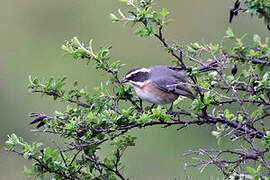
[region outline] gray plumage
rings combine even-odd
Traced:
[[[151,66],[147,68],[151,69],[150,74],[150,78],[152,83],[159,89],[163,91],[173,93],[179,95],[180,95],[194,99],[195,97],[186,84],[188,81],[187,77],[185,75],[185,71],[172,68],[173,67],[167,66],[158,65],[156,66]]]
[[[138,96],[143,100],[156,104],[167,104],[172,102],[176,100],[179,95],[187,97],[192,99],[196,99],[194,95],[191,91],[188,85],[190,83],[191,79],[185,75],[186,70],[181,69],[181,67],[174,67],[163,65],[155,65],[157,66],[142,67],[138,67],[134,68],[127,72],[125,76],[121,82],[130,84],[135,90]],[[198,68],[199,72],[205,72],[210,71],[215,69],[218,65],[216,61],[209,61],[199,65]]]

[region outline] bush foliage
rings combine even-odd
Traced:
[[[94,93],[89,93],[86,89],[80,88],[79,83],[75,82],[70,90],[65,87],[67,78],[52,78],[47,81],[43,82],[36,78],[29,77],[30,82],[28,88],[30,92],[50,96],[55,100],[59,100],[66,104],[66,109],[51,115],[40,113],[31,113],[32,124],[37,123],[38,132],[53,134],[65,138],[68,147],[53,148],[36,142],[29,143],[12,133],[6,142],[6,149],[34,162],[32,169],[25,167],[24,171],[25,175],[35,178],[68,179],[129,179],[123,175],[121,158],[128,147],[135,146],[136,137],[129,134],[130,129],[152,126],[159,126],[164,127],[175,126],[180,130],[189,126],[206,126],[215,125],[217,129],[211,132],[216,138],[219,145],[225,136],[231,136],[230,140],[238,144],[238,148],[234,150],[220,149],[208,149],[190,150],[186,155],[196,157],[197,161],[192,164],[186,164],[185,168],[192,166],[200,167],[201,172],[210,164],[216,165],[224,179],[267,179],[270,174],[270,130],[263,124],[270,117],[270,50],[268,46],[268,39],[263,39],[257,34],[251,36],[245,34],[239,37],[229,27],[220,44],[204,43],[178,44],[168,42],[163,34],[164,29],[173,21],[168,18],[169,12],[165,7],[159,10],[154,8],[153,0],[120,0],[128,7],[124,10],[118,10],[118,14],[110,14],[110,18],[114,22],[126,23],[136,27],[135,34],[150,39],[157,38],[166,50],[172,57],[171,64],[185,72],[186,77],[190,79],[188,85],[196,95],[190,107],[186,108],[179,102],[188,100],[182,97],[175,101],[173,113],[168,113],[166,107],[156,105],[152,108],[148,106],[142,106],[141,101],[133,91],[131,86],[122,84],[118,75],[123,63],[111,60],[110,47],[104,46],[95,51],[92,40],[85,44],[76,37],[66,41],[62,48],[67,56],[72,56],[74,60],[88,63],[95,66],[98,71],[102,71],[106,73],[108,81],[96,88]],[[270,4],[268,0],[236,0],[230,11],[230,21],[241,13],[246,13],[263,18],[266,27],[270,27]],[[107,141],[113,150],[102,159],[97,153]],[[211,61],[216,63],[209,72],[199,72],[197,66]],[[224,47],[224,42],[229,43],[229,46]],[[252,44],[246,42],[253,38]],[[186,178],[192,179],[187,173]],[[230,158],[223,155],[230,154]]]

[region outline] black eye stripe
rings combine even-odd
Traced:
[[[128,71],[126,74],[127,75],[140,69],[141,69],[141,67],[138,67],[134,68]]]
[[[128,79],[132,81],[139,82],[143,82],[149,79],[149,73],[147,72],[138,72],[136,73],[131,75]]]

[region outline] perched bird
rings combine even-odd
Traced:
[[[162,105],[171,103],[177,99],[179,95],[180,95],[194,99],[195,97],[193,94],[185,84],[188,80],[185,76],[183,71],[174,69],[173,67],[168,66],[156,65],[158,66],[141,67],[137,67],[132,69],[128,71],[124,77],[121,82],[123,83],[127,83],[132,86],[137,94],[141,99],[154,104],[158,104]]]
[[[121,82],[123,83],[127,83],[133,87],[137,95],[143,100],[154,104],[158,104],[162,105],[172,103],[177,99],[179,95],[187,97],[194,100],[195,96],[187,85],[191,79],[185,76],[185,70],[180,68],[163,65],[155,65],[157,66],[141,67],[137,67],[132,69],[127,72]],[[211,61],[207,63],[198,66],[199,71],[203,72],[211,70],[216,64],[216,62]]]

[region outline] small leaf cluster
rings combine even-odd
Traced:
[[[252,16],[256,16],[260,19],[263,19],[264,24],[267,26],[268,30],[270,30],[270,2],[267,0],[235,0],[235,2],[230,10],[230,20],[229,20],[231,23],[234,17],[234,16],[238,16],[239,12],[246,12],[250,14]],[[245,7],[241,7],[241,3],[242,3],[246,6]]]
[[[263,142],[266,148],[266,149],[270,150],[270,131],[267,131],[266,134],[263,139]]]
[[[158,29],[163,27],[167,25],[173,21],[169,19],[167,19],[167,17],[169,13],[167,9],[163,8],[160,12],[153,10],[152,6],[153,4],[153,0],[125,0],[126,1],[120,1],[134,8],[135,10],[128,11],[128,15],[124,15],[120,9],[119,8],[118,13],[120,17],[118,17],[114,14],[110,14],[111,20],[115,22],[119,21],[123,21],[128,23],[132,23],[133,25],[138,24],[138,27],[135,32],[136,34],[146,38],[154,35],[157,33]]]
[[[58,150],[52,150],[51,147],[43,148],[44,149],[41,148],[42,144],[43,143],[37,143],[35,142],[30,145],[26,142],[21,137],[17,137],[15,134],[11,134],[6,142],[6,147],[7,147],[9,151],[13,151],[24,158],[29,160],[33,160],[37,161],[33,164],[33,169],[29,169],[26,167],[24,168],[24,172],[26,176],[33,177],[44,177],[44,175],[50,168],[50,172],[58,172],[54,174],[56,179],[61,179],[60,175],[66,171],[72,170],[66,166],[66,162],[62,160]],[[21,150],[17,150],[17,146],[21,146]],[[68,160],[68,158],[65,159]]]
[[[267,0],[247,0],[244,2],[248,10],[248,12],[252,15],[256,15],[254,14],[259,13],[258,17],[261,18],[263,18],[264,22],[266,25],[270,25],[270,18],[269,20],[270,14],[270,2]]]
[[[88,64],[91,60],[92,61],[96,62],[96,68],[99,69],[103,70],[110,73],[116,78],[119,68],[123,66],[119,61],[116,61],[110,64],[109,65],[110,56],[110,52],[111,46],[106,47],[102,47],[95,53],[92,46],[94,40],[90,40],[87,47],[81,42],[80,42],[76,36],[69,41],[66,41],[66,44],[62,45],[62,49],[67,53],[64,55],[70,55],[76,60],[80,60],[86,59]]]
[[[261,175],[262,167],[260,164],[257,168],[253,168],[249,166],[247,168],[246,167],[247,173],[240,174],[236,174],[229,177],[229,180],[244,180],[248,179],[253,180],[269,180],[269,177],[265,176],[263,176]]]
[[[48,172],[53,174],[54,178],[58,179],[62,177],[74,179],[78,178],[93,179],[96,177],[105,177],[108,179],[116,179],[116,175],[122,165],[120,159],[126,148],[134,145],[135,138],[129,135],[122,136],[118,138],[121,134],[125,134],[130,128],[137,127],[142,127],[153,122],[159,122],[167,120],[170,116],[165,108],[158,106],[142,113],[137,104],[138,99],[131,90],[130,85],[122,85],[118,78],[118,67],[114,66],[114,63],[109,64],[109,57],[101,55],[104,49],[99,50],[98,55],[93,53],[92,48],[86,48],[76,38],[65,44],[63,49],[76,60],[85,58],[96,62],[97,68],[103,70],[111,75],[111,80],[105,84],[110,85],[110,89],[106,88],[103,84],[95,89],[94,93],[90,94],[86,89],[78,87],[78,82],[74,82],[69,91],[65,86],[67,83],[67,78],[51,78],[47,81],[43,82],[36,78],[29,78],[30,83],[28,86],[30,92],[51,96],[56,100],[60,100],[64,103],[68,104],[64,111],[55,111],[54,115],[50,116],[38,113],[32,113],[29,115],[35,119],[30,124],[38,123],[38,128],[43,126],[45,132],[49,132],[71,140],[71,142],[67,148],[63,150],[58,149],[54,150],[50,147],[42,149],[36,150],[37,155],[34,156],[32,152],[28,148],[24,151],[18,151],[18,154],[26,154],[37,162],[33,164],[33,169],[29,169],[25,166],[25,175],[30,176],[42,177]],[[117,139],[111,145],[114,151],[102,160],[97,155],[98,150],[102,148],[102,143],[113,139]],[[10,152],[17,146],[27,146],[20,142],[14,133],[6,143]],[[120,109],[118,105],[122,101],[130,101],[134,106],[132,107]],[[72,156],[68,156],[64,152],[71,152]],[[76,153],[80,154],[78,159]]]
[[[231,28],[229,28],[227,29],[225,38],[228,39],[232,40],[234,42],[234,46],[230,49],[229,53],[233,56],[234,55],[239,57],[237,58],[243,62],[246,61],[251,61],[251,63],[256,64],[268,64],[269,62],[267,58],[268,54],[269,56],[268,38],[266,38],[265,42],[262,41],[260,36],[256,34],[253,37],[253,39],[254,43],[250,46],[247,45],[244,41],[247,35],[246,34],[239,38],[233,33]],[[245,57],[247,58],[242,58]]]
[[[95,155],[95,151],[93,147],[89,146],[83,149],[84,153],[80,155],[77,154],[67,153],[58,149],[53,150],[51,147],[41,148],[42,143],[37,143],[35,142],[30,145],[26,142],[20,137],[18,137],[14,134],[9,136],[6,142],[6,146],[8,150],[16,153],[26,159],[35,161],[31,170],[25,166],[24,169],[24,174],[29,177],[45,179],[43,178],[49,177],[45,174],[50,173],[52,179],[60,180],[61,179],[87,179],[104,178],[112,180],[117,180],[116,176],[111,170],[122,166],[120,159],[127,147],[136,145],[134,144],[135,137],[128,135],[122,137],[114,140],[111,144],[113,148],[112,152],[108,154],[109,155],[102,160],[99,160]],[[104,165],[105,169],[103,171],[102,168]]]
[[[260,164],[257,168],[254,168],[249,166],[246,168],[248,173],[249,173],[249,175],[245,175],[246,177],[247,178],[257,180],[263,179],[268,180],[269,178],[270,177],[263,176],[261,175],[262,167]]]
[[[226,135],[226,134],[229,130],[230,128],[224,124],[217,123],[216,125],[216,129],[218,130],[214,131],[211,132],[213,136],[215,136],[217,139],[217,144],[220,145],[221,145],[221,140],[224,135]]]

